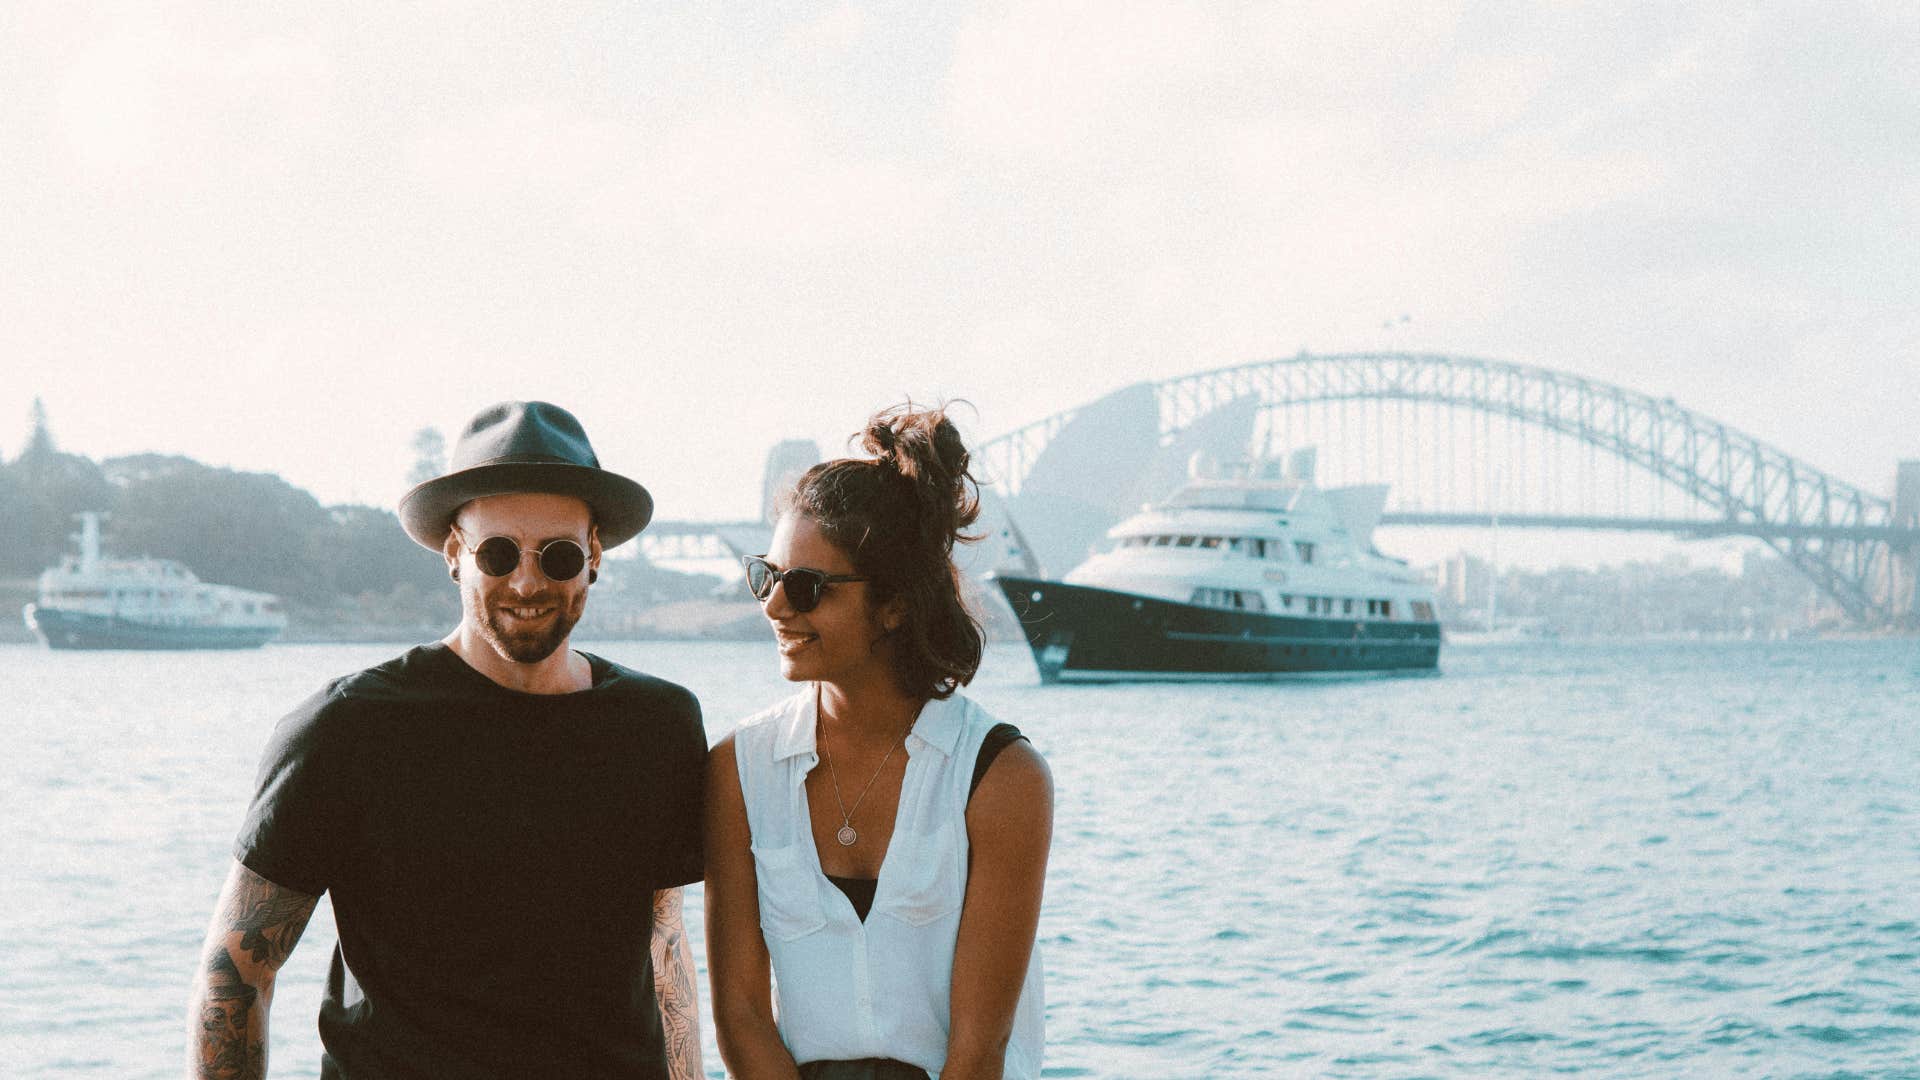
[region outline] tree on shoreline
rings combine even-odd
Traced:
[[[95,463],[84,457],[59,451],[51,432],[44,401],[36,396],[30,412],[32,430],[18,458],[0,467],[0,577],[26,577],[36,575],[70,549],[75,515],[83,511],[114,511],[118,494]]]

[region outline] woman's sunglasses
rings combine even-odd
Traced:
[[[828,584],[867,581],[867,576],[832,574],[811,568],[799,567],[779,571],[762,556],[743,557],[749,590],[755,598],[763,602],[770,597],[776,584],[784,583],[787,601],[796,612],[811,612],[818,604]]]
[[[569,539],[554,539],[537,549],[523,550],[517,542],[508,537],[495,535],[484,539],[475,547],[467,548],[462,536],[460,545],[473,555],[475,563],[483,573],[493,577],[503,577],[514,573],[527,553],[533,554],[542,573],[549,579],[556,582],[568,581],[578,576],[588,563],[588,552],[578,543]]]

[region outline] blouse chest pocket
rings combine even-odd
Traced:
[[[955,911],[963,901],[966,883],[964,825],[950,823],[927,833],[896,833],[890,842],[883,886],[876,900],[875,910],[914,926],[925,925]]]
[[[769,937],[779,940],[793,940],[819,930],[825,923],[825,911],[821,902],[810,850],[802,843],[775,848],[752,847],[757,883],[760,924]]]

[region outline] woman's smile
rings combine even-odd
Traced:
[[[783,655],[790,656],[818,640],[818,635],[814,633],[781,627],[776,627],[775,632],[779,651]]]

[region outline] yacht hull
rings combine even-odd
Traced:
[[[45,608],[29,604],[23,611],[26,623],[49,648],[63,650],[197,650],[258,648],[277,637],[281,628],[273,626],[161,625],[144,623],[108,616]]]
[[[1302,617],[1183,604],[1136,594],[1033,578],[1001,576],[996,579],[1028,639],[1043,682],[1174,681],[1237,681],[1348,673],[1429,671],[1437,668],[1441,634],[1438,623]]]

